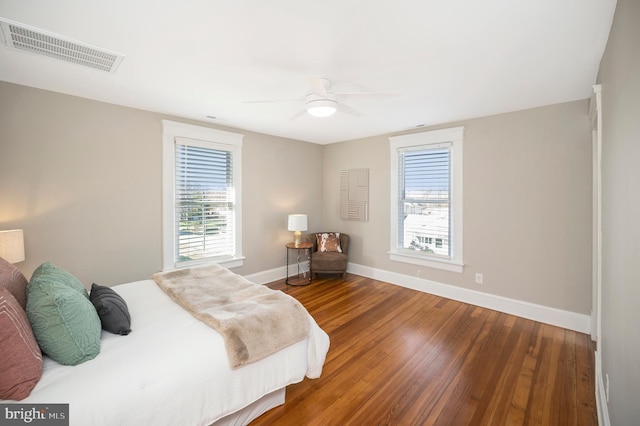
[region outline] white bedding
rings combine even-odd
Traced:
[[[309,338],[288,347],[260,361],[234,370],[230,368],[222,338],[217,332],[194,318],[164,294],[154,281],[146,280],[112,287],[127,301],[132,321],[130,335],[122,336],[102,331],[101,352],[95,359],[73,367],[61,365],[45,357],[43,376],[29,397],[19,403],[70,403],[70,425],[115,425],[208,425],[229,414],[239,410],[272,391],[302,380],[305,376],[315,378],[320,376],[329,344],[329,338],[310,315],[311,329]]]

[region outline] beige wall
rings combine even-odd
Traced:
[[[451,124],[465,126],[464,170],[465,273],[458,274],[390,261],[387,254],[389,247],[389,160],[388,135],[323,146],[232,129],[245,134],[243,152],[243,245],[246,265],[234,271],[245,275],[284,266],[284,245],[292,237],[286,229],[287,213],[308,213],[310,230],[338,230],[352,234],[351,262],[416,277],[418,269],[422,278],[580,313],[590,312],[590,195],[590,140],[586,100]],[[109,285],[145,278],[161,268],[161,119],[186,120],[0,82],[0,174],[3,184],[0,188],[0,229],[25,228],[27,260],[19,265],[27,276],[43,261],[50,260],[75,273],[87,286],[94,282]],[[350,222],[339,220],[339,171],[352,168],[370,168],[370,221]],[[485,282],[481,287],[474,283],[474,273],[483,272]]]
[[[602,376],[609,376],[610,397],[608,405],[609,417],[612,425],[637,425],[640,418],[640,406],[637,401],[640,390],[640,334],[637,315],[640,303],[640,86],[640,3],[636,0],[618,0],[610,37],[601,64],[598,80],[602,87],[602,273],[602,336],[598,345],[602,361]]]
[[[72,272],[88,287],[93,282],[110,285],[147,278],[161,268],[161,146],[162,137],[161,118],[190,122],[177,118],[0,82],[0,223],[0,229],[24,228],[27,261],[18,264],[28,278],[39,263],[49,260]],[[244,134],[243,161],[243,250],[246,257],[245,266],[234,270],[242,275],[284,266],[284,245],[292,237],[286,229],[286,214],[296,211],[310,214],[310,223],[321,221],[321,162],[305,161],[310,158],[322,158],[322,146],[231,129]],[[305,163],[304,173],[296,173],[295,165]]]
[[[591,306],[591,139],[588,118],[588,104],[585,100],[472,120],[439,127],[464,126],[464,273],[460,274],[389,261],[389,144],[388,135],[328,145],[324,149],[324,228],[349,233],[353,240],[349,261],[362,265],[412,276],[418,276],[430,280],[584,314],[589,314]],[[370,168],[370,210],[368,222],[343,221],[339,219],[339,171],[354,168]],[[484,283],[481,287],[474,280],[476,271],[484,274]]]

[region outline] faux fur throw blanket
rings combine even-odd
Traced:
[[[213,264],[203,266],[153,274],[152,278],[170,297],[197,318],[220,333],[224,340],[231,367],[235,368],[261,359],[285,347],[304,339],[308,335],[310,326],[307,311],[297,300],[286,294],[254,283],[218,265]]]

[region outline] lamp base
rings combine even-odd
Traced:
[[[295,247],[299,247],[301,243],[301,239],[302,235],[301,231],[294,231],[294,243]]]

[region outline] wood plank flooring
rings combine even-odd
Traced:
[[[268,285],[272,288],[284,291],[300,301],[330,336],[331,345],[321,378],[288,386],[285,404],[266,413],[254,421],[252,425],[560,425],[597,425],[594,383],[594,345],[587,335],[392,285],[348,273],[344,279],[332,277],[315,279],[311,285],[298,287],[286,286],[282,280]]]

